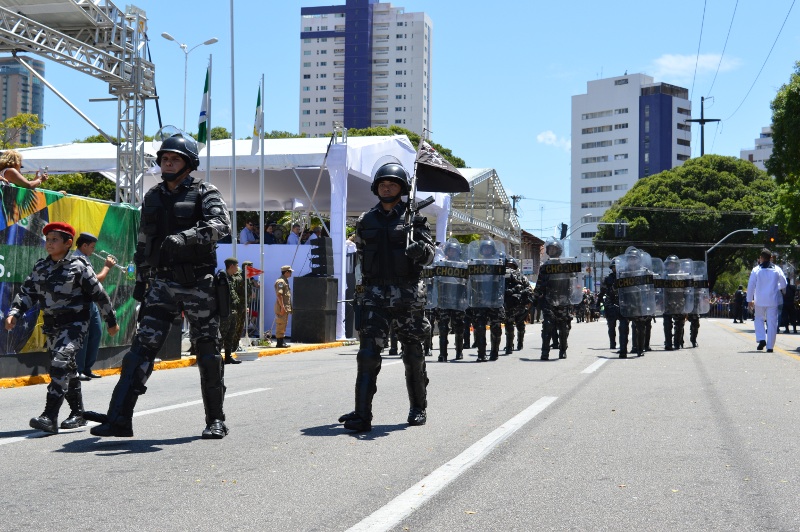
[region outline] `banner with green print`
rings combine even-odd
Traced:
[[[117,336],[109,337],[104,326],[101,347],[108,346],[130,345],[135,329],[136,302],[131,296],[134,285],[133,264],[133,260],[139,224],[139,211],[130,205],[107,203],[77,196],[71,196],[51,191],[20,188],[3,183],[0,187],[1,208],[0,223],[0,310],[4,320],[12,301],[22,283],[29,276],[36,261],[46,256],[42,228],[51,221],[64,221],[73,226],[78,233],[87,232],[97,236],[96,253],[88,259],[97,272],[103,267],[104,261],[99,255],[112,254],[117,260],[120,268],[112,268],[103,284],[114,305],[121,330]],[[42,319],[37,304],[18,323],[10,333],[0,327],[0,356],[28,352],[45,351],[45,338],[41,331]]]

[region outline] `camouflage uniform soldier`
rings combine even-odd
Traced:
[[[73,429],[88,424],[84,418],[81,382],[77,377],[76,354],[80,349],[87,333],[91,303],[95,301],[107,324],[109,333],[112,337],[119,331],[114,310],[109,297],[103,289],[86,258],[69,256],[75,231],[68,223],[52,222],[44,226],[45,247],[49,257],[37,261],[30,276],[26,279],[13,301],[5,322],[6,331],[12,330],[16,325],[18,318],[38,303],[42,309],[44,322],[43,331],[47,338],[47,346],[51,359],[50,375],[51,381],[47,388],[46,405],[43,414],[30,420],[30,427],[51,433],[58,433],[57,416],[65,397],[71,409],[70,416],[61,423],[62,429]]]
[[[377,390],[377,377],[381,368],[381,352],[386,345],[390,324],[394,327],[403,346],[402,357],[410,406],[407,422],[411,425],[424,425],[426,421],[427,391],[428,380],[422,344],[426,336],[430,335],[430,324],[425,317],[426,290],[421,278],[422,268],[433,261],[434,248],[426,218],[414,215],[411,228],[405,225],[404,218],[408,205],[400,199],[410,193],[409,176],[401,164],[388,163],[379,167],[375,173],[371,189],[379,197],[380,203],[360,216],[356,224],[355,240],[363,273],[362,284],[364,288],[360,327],[360,346],[357,356],[357,374],[355,388],[355,410],[338,418],[346,429],[361,432],[371,430],[373,396]],[[410,230],[413,241],[409,244],[406,239]]]
[[[572,317],[570,311],[573,305],[577,303],[582,296],[580,287],[577,283],[576,271],[580,271],[580,264],[574,264],[570,258],[560,259],[564,247],[559,239],[550,238],[545,245],[545,251],[549,258],[540,268],[533,296],[543,314],[541,355],[540,360],[549,360],[549,354],[552,340],[558,338],[559,359],[567,359],[568,340]]]
[[[103,423],[91,429],[93,436],[133,437],[132,416],[138,397],[146,392],[146,384],[153,370],[156,355],[166,339],[173,320],[183,312],[189,322],[192,351],[196,354],[205,413],[206,426],[202,433],[203,439],[219,439],[228,434],[223,407],[225,389],[219,341],[219,318],[214,275],[216,263],[216,243],[230,233],[230,221],[227,208],[217,188],[189,175],[199,164],[197,144],[190,136],[180,133],[165,139],[157,153],[156,163],[161,167],[162,182],[151,188],[145,195],[136,252],[137,278],[134,297],[142,302],[138,327],[130,349],[123,358],[120,378],[113,392],[107,415],[92,413],[92,418]]]
[[[608,333],[611,350],[617,347],[616,339],[617,327],[617,322],[619,322],[619,342],[620,348],[618,352],[621,356],[626,356],[628,352],[628,336],[630,328],[629,320],[624,317],[620,314],[618,295],[617,289],[615,285],[617,277],[616,267],[616,263],[613,259],[609,266],[610,272],[603,281],[600,293],[601,301],[604,297],[605,315],[607,323]]]
[[[443,245],[442,257],[434,262],[435,282],[437,299],[436,303],[435,314],[439,330],[439,362],[446,362],[448,358],[448,335],[452,329],[455,336],[455,360],[463,360],[465,311],[467,307],[467,289],[466,285],[468,272],[467,263],[462,258],[462,246],[454,238]]]
[[[241,360],[233,358],[232,353],[238,350],[245,311],[244,292],[244,281],[236,258],[231,257],[223,261],[227,269],[221,274],[226,276],[226,280],[230,291],[231,305],[229,315],[220,319],[220,330],[221,342],[225,352],[224,364],[240,364]]]
[[[533,291],[528,281],[519,269],[517,261],[510,257],[506,260],[505,303],[506,318],[505,323],[506,343],[505,354],[509,355],[513,353],[514,335],[515,326],[517,333],[517,350],[521,350],[523,346],[525,330],[525,318],[528,314],[533,298]]]

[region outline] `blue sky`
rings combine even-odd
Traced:
[[[550,2],[514,0],[503,2],[400,0],[392,4],[409,12],[426,11],[433,21],[432,108],[432,138],[465,160],[469,167],[496,169],[508,194],[524,196],[518,206],[522,227],[537,235],[550,236],[557,224],[569,221],[570,131],[571,96],[585,92],[588,80],[640,72],[690,90],[695,118],[699,118],[701,96],[707,97],[706,118],[722,118],[720,125],[706,127],[706,152],[739,157],[739,149],[752,147],[761,130],[771,122],[770,103],[779,87],[788,81],[800,54],[800,6],[794,6],[795,0],[674,0],[670,2],[647,2],[639,0]],[[184,54],[176,44],[160,37],[166,31],[190,48],[210,38],[219,38],[218,44],[198,47],[188,55],[187,129],[195,131],[208,55],[213,53],[213,125],[232,129],[230,1],[221,0],[173,1],[156,0],[130,0],[146,12],[163,122],[180,126],[183,121]],[[300,6],[341,4],[345,1],[234,0],[236,137],[247,137],[252,129],[257,88],[261,75],[265,74],[265,129],[298,131]],[[116,133],[116,103],[90,103],[88,99],[108,97],[106,85],[72,70],[47,61],[46,79],[111,135]],[[45,144],[67,142],[94,134],[94,130],[48,90],[45,99]],[[155,106],[151,101],[146,110],[147,134],[158,129]],[[694,126],[693,156],[699,156],[699,127]]]

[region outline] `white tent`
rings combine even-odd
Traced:
[[[299,204],[308,212],[330,213],[330,234],[333,240],[335,276],[339,279],[339,301],[344,301],[345,237],[345,217],[357,215],[377,204],[370,188],[371,177],[377,163],[386,156],[394,156],[408,169],[413,169],[416,150],[405,135],[385,137],[353,137],[332,145],[326,162],[325,156],[330,140],[325,138],[271,139],[264,141],[264,199],[262,204],[259,192],[260,153],[251,155],[252,140],[236,140],[236,165],[232,166],[232,140],[213,141],[200,152],[200,167],[193,175],[204,179],[207,162],[210,158],[210,182],[220,190],[229,208],[233,209],[231,185],[234,167],[236,172],[236,210],[258,210],[263,205],[264,210],[295,210]],[[110,144],[73,144],[21,149],[25,166],[29,168],[47,168],[50,173],[101,172],[112,178],[116,169],[116,147]],[[437,240],[444,241],[449,203],[447,194],[435,194],[436,202],[423,212],[433,220],[437,220]],[[261,268],[266,274],[280,267],[271,263],[271,253],[261,253]],[[337,315],[337,337],[344,338],[344,303],[340,303]],[[160,180],[157,167],[145,176],[145,191]],[[271,320],[270,307],[264,306],[267,327]],[[145,152],[154,154],[155,148],[146,144]],[[425,198],[430,194],[420,193],[419,198]],[[324,160],[325,168],[319,173]]]

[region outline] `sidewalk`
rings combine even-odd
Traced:
[[[264,347],[254,346],[236,352],[232,356],[243,361],[249,361],[264,357],[325,349],[357,344],[353,339],[320,344],[294,344],[287,348]],[[0,379],[0,389],[40,384],[46,384],[50,382],[49,375],[36,375],[34,376]],[[153,370],[162,370],[180,368],[196,365],[196,356],[183,352],[180,359],[163,361],[157,358]],[[106,369],[93,370],[104,377],[121,373],[119,368],[110,368]]]

